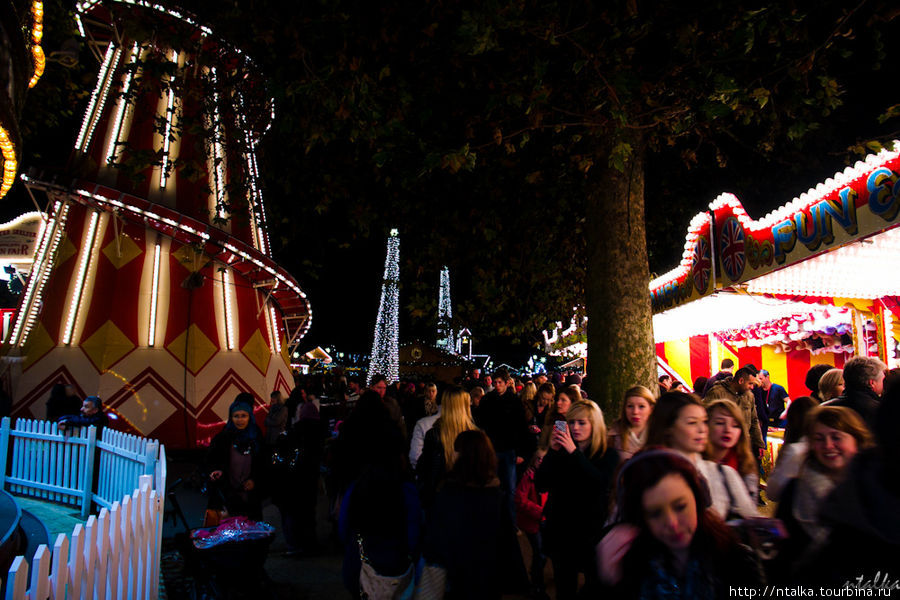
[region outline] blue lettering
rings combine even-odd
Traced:
[[[810,215],[808,216],[802,211],[794,215],[794,219],[797,239],[806,246],[811,251],[815,250],[821,242],[821,224],[819,205],[817,204],[810,207]],[[809,228],[810,222],[812,225],[812,230],[810,233]]]
[[[786,259],[786,254],[792,251],[795,245],[797,237],[796,233],[795,224],[792,219],[787,219],[772,227],[772,232],[775,249],[775,259],[780,264],[784,263]]]
[[[872,172],[867,180],[868,201],[869,207],[872,212],[888,221],[893,221],[900,209],[900,202],[898,202],[897,174],[886,168],[882,167]]]
[[[821,207],[821,213],[824,223],[824,230],[826,234],[825,240],[828,245],[833,241],[833,231],[831,220],[834,219],[849,235],[855,235],[858,231],[858,226],[855,203],[858,196],[857,192],[849,187],[847,187],[839,191],[839,202],[829,198],[824,200],[819,204]]]

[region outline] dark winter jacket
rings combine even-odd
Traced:
[[[618,451],[609,447],[602,455],[598,453],[590,458],[577,449],[570,454],[563,450],[550,450],[535,474],[534,483],[538,492],[550,492],[544,511],[546,518],[545,546],[551,556],[558,549],[567,548],[571,550],[582,549],[590,553],[601,536],[607,518],[610,494],[614,480],[614,474],[619,462]]]

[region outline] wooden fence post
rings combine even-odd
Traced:
[[[34,555],[32,562],[31,584],[29,592],[30,598],[37,600],[43,600],[49,596],[50,590],[50,567],[51,555],[48,547],[44,544],[40,544]]]
[[[87,518],[90,512],[93,493],[94,458],[96,450],[96,427],[92,425],[88,428],[87,445],[85,456],[84,473],[84,478],[82,482],[82,507],[81,514],[82,518]]]
[[[26,596],[27,583],[29,567],[24,557],[20,555],[15,558],[8,572],[6,588],[6,600],[24,600]]]
[[[68,581],[68,567],[69,541],[65,534],[59,534],[54,545],[51,582],[51,597],[54,600],[63,600],[67,599],[66,588]]]
[[[85,532],[83,525],[79,522],[73,530],[72,538],[72,542],[70,546],[68,571],[69,573],[69,589],[70,597],[75,598],[81,598],[82,581],[84,576],[84,560],[83,556]]]
[[[10,417],[3,417],[0,423],[0,490],[5,489],[5,482],[7,467],[7,462],[10,433]]]
[[[121,586],[120,577],[120,565],[122,549],[122,535],[121,506],[119,501],[115,501],[110,510],[110,525],[109,529],[110,559],[107,567],[109,584],[108,582],[109,596],[114,599],[119,598],[119,590]]]

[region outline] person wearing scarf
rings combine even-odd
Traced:
[[[222,502],[230,516],[243,515],[255,520],[262,520],[262,475],[265,468],[264,437],[262,431],[253,419],[254,396],[245,392],[239,394],[229,408],[229,419],[224,429],[211,440],[207,463],[209,478],[218,491],[211,491],[210,508],[220,509]]]

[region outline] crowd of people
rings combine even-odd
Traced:
[[[897,441],[888,433],[897,427],[899,385],[891,385],[883,401],[886,367],[875,358],[853,358],[841,369],[814,367],[806,378],[811,395],[793,399],[765,371],[725,361],[720,372],[707,380],[693,382],[694,393],[661,378],[659,396],[642,384],[629,388],[608,427],[599,405],[588,398],[579,376],[516,378],[504,370],[454,383],[391,383],[376,375],[366,388],[358,380],[301,380],[287,400],[273,392],[263,432],[252,419],[252,397],[238,397],[231,408],[229,424],[210,446],[209,471],[229,509],[258,519],[263,496],[268,493],[281,511],[284,533],[292,552],[302,556],[317,549],[315,510],[321,472],[344,551],[343,582],[352,595],[400,597],[416,585],[430,591],[424,597],[497,598],[505,592],[547,598],[546,566],[549,560],[555,597],[712,598],[727,596],[730,588],[803,582],[839,585],[882,567],[900,550],[895,511],[899,506]],[[784,424],[784,445],[772,472],[763,471],[767,431]],[[338,398],[334,428],[320,416],[319,398]],[[767,499],[779,502],[772,519],[772,507],[761,509]],[[520,552],[519,536],[524,536],[530,552]],[[878,490],[878,499],[863,493]]]
[[[503,370],[453,383],[391,383],[377,374],[366,387],[354,378],[300,378],[288,397],[273,391],[263,427],[256,425],[253,395],[240,393],[230,407],[228,423],[210,444],[206,468],[212,490],[210,507],[260,520],[267,496],[278,507],[290,553],[301,557],[318,551],[322,524],[315,519],[318,495],[324,488],[333,522],[344,549],[343,582],[354,597],[405,597],[416,585],[421,597],[497,598],[506,593],[547,598],[549,561],[555,598],[719,598],[742,586],[814,584],[837,587],[889,572],[900,555],[900,443],[895,433],[900,425],[900,377],[875,358],[856,357],[839,369],[814,366],[805,379],[811,395],[793,399],[763,371],[726,360],[713,378],[693,382],[694,393],[661,377],[658,395],[642,384],[627,388],[609,425],[599,405],[588,398],[579,376],[515,378]],[[62,423],[96,419],[90,398],[80,404],[63,389],[55,389],[48,407]],[[784,442],[773,468],[765,462],[767,432],[784,424]],[[321,416],[322,397],[332,398],[333,419]]]

